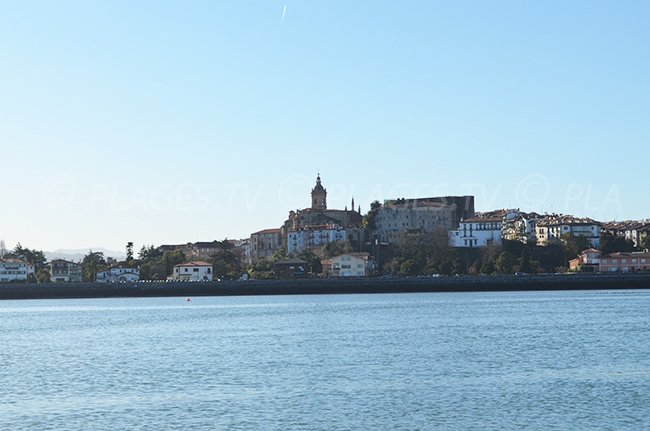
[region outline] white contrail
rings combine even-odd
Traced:
[[[285,18],[287,8],[286,4],[285,4],[283,9],[281,21],[281,23],[282,25]]]

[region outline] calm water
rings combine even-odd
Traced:
[[[424,430],[437,429],[650,430],[650,291],[618,292],[578,292],[257,297],[229,298],[168,298],[0,302],[0,429],[71,430],[261,429],[266,430]]]

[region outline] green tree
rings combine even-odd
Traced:
[[[515,270],[513,269],[517,259],[511,253],[503,251],[498,257],[496,263],[496,267],[499,273],[504,274],[512,274]]]
[[[241,256],[233,244],[226,240],[216,242],[218,251],[211,256],[211,262],[213,266],[213,270],[214,276],[219,278],[234,279],[238,278],[243,274],[242,260]]]
[[[313,251],[305,250],[298,255],[298,259],[299,258],[307,262],[308,273],[309,271],[313,274],[318,274],[322,273],[323,269],[322,265],[321,260]]]
[[[367,233],[367,237],[371,237],[372,232],[376,229],[375,220],[378,213],[382,206],[379,201],[376,200],[371,203],[370,207],[370,211],[363,217],[363,226]]]
[[[334,257],[342,254],[351,252],[352,250],[350,244],[344,241],[335,241],[331,242],[327,242],[323,248],[323,255],[328,258]]]
[[[415,260],[411,259],[410,259],[403,261],[399,266],[399,268],[398,273],[403,276],[412,276],[417,274],[418,270]]]
[[[82,268],[82,277],[83,281],[88,282],[95,282],[96,273],[103,270],[107,267],[103,252],[93,252],[91,249],[88,254],[84,256],[81,264]]]
[[[164,253],[160,250],[152,245],[147,246],[143,245],[139,252],[138,258],[141,263],[147,263],[155,261],[161,258]]]
[[[583,236],[575,236],[571,234],[566,234],[562,236],[562,244],[564,251],[564,261],[562,265],[567,267],[569,260],[576,258],[580,253],[586,249],[590,248],[591,244],[587,238]]]
[[[599,250],[604,254],[607,254],[615,252],[631,252],[637,250],[633,242],[626,239],[624,237],[612,235],[607,233],[601,235]]]
[[[490,275],[495,273],[496,271],[496,267],[494,261],[491,259],[487,259],[482,265],[480,270],[482,274]]]
[[[36,272],[36,282],[39,283],[49,283],[51,280],[50,274],[47,270],[43,269],[41,269]]]
[[[519,262],[519,271],[526,273],[531,273],[532,271],[532,267],[531,267],[529,251],[527,249],[523,249],[521,253],[521,256]]]
[[[127,242],[126,249],[126,262],[131,262],[134,258],[134,251],[133,253],[134,243],[132,242]]]
[[[42,251],[34,250],[24,247],[19,243],[18,243],[10,254],[7,255],[7,257],[13,257],[25,261],[34,265],[36,271],[47,268],[46,259]]]
[[[284,248],[282,248],[278,250],[271,256],[271,260],[274,262],[287,259],[288,257],[287,250]]]

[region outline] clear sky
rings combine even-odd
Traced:
[[[0,208],[0,235],[11,248],[17,242],[36,249],[104,247],[122,251],[127,240],[137,245],[248,237],[252,232],[281,225],[290,210],[310,206],[309,193],[319,171],[328,193],[328,206],[342,209],[353,197],[365,213],[374,199],[475,194],[477,210],[518,207],[523,210],[568,213],[603,220],[650,217],[648,174],[650,130],[650,1],[446,1],[60,1],[0,0],[0,158],[3,186]]]

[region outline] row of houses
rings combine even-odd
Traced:
[[[646,251],[642,252],[620,252],[604,254],[599,250],[591,248],[582,252],[577,258],[570,261],[569,265],[570,271],[583,272],[599,272],[604,273],[619,272],[623,273],[645,271],[650,271],[650,252]]]
[[[462,220],[458,229],[451,230],[449,234],[450,246],[459,248],[484,247],[500,245],[503,240],[518,241],[525,243],[533,242],[542,247],[559,241],[566,235],[586,238],[593,248],[599,247],[602,228],[600,222],[587,218],[580,218],[568,215],[540,215],[536,213],[527,213],[516,210],[498,210],[487,213],[479,213],[468,219]]]
[[[164,252],[182,251],[188,261],[204,261],[208,260],[223,249],[222,242],[214,240],[215,241],[208,241],[190,242],[182,244],[162,245],[158,247],[158,251]],[[251,259],[251,255],[249,242],[249,238],[238,240],[225,240],[239,257],[244,264],[250,263]]]
[[[48,271],[50,275],[50,281],[54,283],[80,283],[83,279],[82,267],[80,263],[62,259],[53,259],[48,266]],[[184,281],[209,281],[213,280],[212,265],[206,262],[198,261],[192,261],[186,263],[175,265],[170,279]],[[35,270],[32,264],[16,259],[0,259],[0,282],[8,283],[25,281],[35,276]],[[95,273],[95,281],[101,283],[119,283],[136,282],[140,280],[140,268],[119,264]]]
[[[361,252],[356,253],[346,253],[330,258],[321,260],[321,264],[323,269],[323,276],[328,277],[363,277],[367,276],[374,266],[369,253]],[[307,261],[297,258],[291,258],[289,259],[277,261],[274,265],[274,272],[277,277],[282,278],[296,278],[306,276],[310,271]]]

